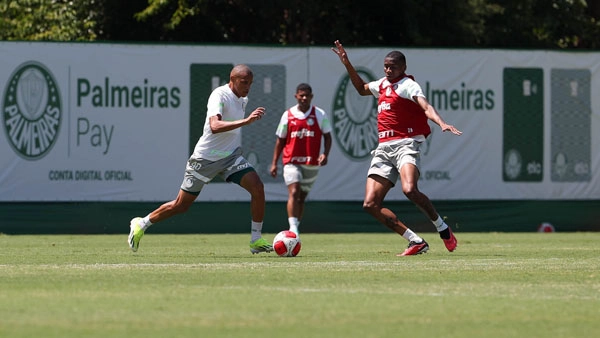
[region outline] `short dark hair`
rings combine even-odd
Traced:
[[[310,85],[306,83],[301,83],[297,86],[296,91],[296,92],[303,91],[307,91],[311,93],[312,95],[312,89]]]
[[[398,51],[392,51],[388,53],[385,58],[389,58],[394,60],[397,63],[402,64],[406,64],[406,58],[404,54],[402,52]]]

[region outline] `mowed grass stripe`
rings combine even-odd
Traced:
[[[303,234],[303,249],[299,257],[284,258],[271,254],[250,255],[247,247],[248,235],[155,235],[150,232],[144,238],[139,253],[129,252],[125,235],[0,236],[0,337],[240,337],[400,337],[593,337],[600,336],[600,274],[599,233],[457,233],[460,249],[449,254],[435,234],[424,234],[432,248],[427,254],[410,257],[395,257],[407,243],[393,234]]]

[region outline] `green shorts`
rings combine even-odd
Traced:
[[[183,181],[180,188],[182,190],[192,194],[197,195],[201,192],[202,188],[218,175],[226,181],[240,184],[241,178],[246,172],[255,171],[252,166],[242,155],[241,148],[237,148],[232,154],[222,159],[216,161],[212,161],[201,159],[196,159],[190,158],[187,163]]]

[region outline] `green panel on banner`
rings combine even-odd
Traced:
[[[204,124],[206,119],[207,107],[208,98],[214,89],[229,82],[229,76],[234,64],[192,64],[190,67],[190,111],[189,134],[189,155],[193,153],[196,144],[203,133]],[[216,176],[212,182],[224,182],[220,176]]]
[[[229,76],[234,64],[192,64],[190,67],[190,121],[189,126],[190,130],[189,149],[190,156],[198,140],[203,135],[203,129],[206,117],[207,104],[209,96],[214,89],[229,82]]]
[[[505,68],[503,74],[504,95],[503,100],[503,159],[502,163],[503,180],[509,182],[541,182],[543,178],[544,116],[543,96],[544,91],[543,80],[543,70],[539,68]]]
[[[249,65],[254,74],[253,84],[249,94],[249,101],[246,110],[246,116],[256,108],[261,106],[266,108],[266,114],[262,120],[242,128],[242,146],[243,154],[246,158],[255,168],[263,182],[277,182],[281,180],[272,178],[269,171],[276,137],[275,131],[282,113],[286,110],[285,101],[286,95],[293,95],[293,93],[286,93],[286,74],[284,65]],[[190,70],[190,128],[189,153],[192,153],[198,140],[202,136],[206,115],[206,104],[213,89],[228,82],[233,64],[192,64]],[[212,182],[222,181],[218,176]]]
[[[265,114],[262,119],[256,122],[242,128],[242,148],[244,156],[254,167],[263,182],[267,183],[274,182],[282,182],[281,173],[278,178],[273,178],[270,174],[270,166],[273,154],[276,138],[275,132],[282,114],[286,110],[285,99],[288,95],[293,97],[294,92],[286,93],[286,77],[285,66],[281,65],[257,65],[249,64],[250,68],[253,70],[254,76],[253,84],[250,91],[248,105],[246,108],[247,115],[258,107],[266,107]]]

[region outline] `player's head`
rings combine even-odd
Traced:
[[[298,104],[301,111],[305,112],[310,108],[312,97],[313,99],[312,89],[310,85],[306,83],[301,83],[297,86],[296,90],[295,99],[296,97]]]
[[[392,51],[386,55],[384,59],[384,69],[385,75],[388,80],[393,80],[398,78],[404,74],[406,70],[406,60],[405,56],[402,52],[398,51]]]
[[[234,94],[239,97],[246,97],[248,94],[252,84],[253,80],[253,73],[251,69],[247,65],[241,64],[237,64],[232,70],[230,74],[230,81],[229,85]]]
[[[305,91],[311,94],[312,94],[312,89],[310,85],[306,83],[301,83],[297,86],[296,91],[297,94],[300,91]]]

